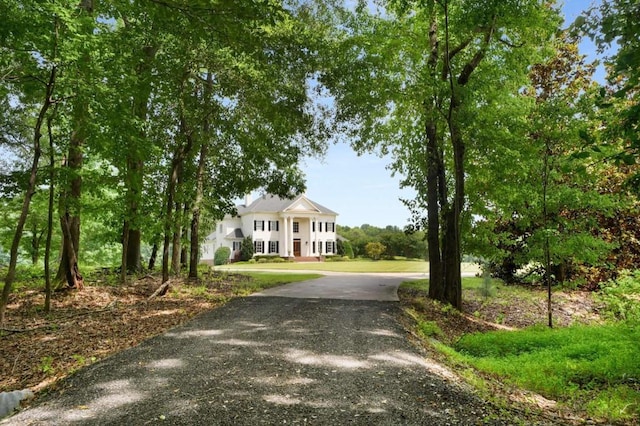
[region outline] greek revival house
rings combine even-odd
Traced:
[[[221,245],[231,248],[231,259],[238,259],[241,243],[245,237],[251,236],[255,255],[269,255],[287,258],[315,258],[336,254],[336,223],[337,213],[301,195],[293,199],[284,199],[271,195],[264,195],[252,201],[250,196],[246,196],[244,204],[237,206],[237,216],[228,215],[221,221],[217,223],[215,231],[206,238],[202,248],[201,262],[213,263],[214,253]]]

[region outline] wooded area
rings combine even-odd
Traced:
[[[403,185],[416,189],[417,199],[404,201],[413,213],[408,231],[425,233],[430,265],[430,297],[461,307],[460,262],[464,253],[481,257],[494,275],[510,282],[538,277],[546,283],[576,280],[592,286],[626,268],[640,268],[637,159],[640,146],[638,135],[640,54],[637,4],[621,0],[604,0],[571,25],[562,22],[557,5],[531,0],[450,0],[358,2],[356,8],[330,1],[198,1],[0,0],[0,173],[0,243],[6,267],[0,310],[2,324],[18,264],[43,265],[48,298],[56,285],[82,289],[85,264],[119,268],[121,279],[154,267],[160,252],[163,282],[185,270],[196,279],[199,244],[213,221],[233,210],[234,199],[259,188],[284,197],[304,191],[304,174],[299,161],[305,156],[321,155],[330,140],[344,139],[358,150],[392,155],[391,171],[403,176]],[[616,45],[606,62],[607,82],[593,81],[593,65],[577,50],[581,37],[592,37],[601,49]],[[57,261],[57,271],[49,271],[52,258]],[[528,278],[519,273],[529,265]]]

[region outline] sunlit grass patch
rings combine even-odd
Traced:
[[[497,375],[516,385],[537,392],[546,397],[569,403],[576,400],[591,401],[587,406],[590,414],[611,419],[636,419],[640,413],[638,402],[640,398],[640,359],[640,328],[627,325],[616,324],[603,326],[578,326],[560,329],[535,328],[513,332],[501,331],[468,335],[461,338],[455,347],[469,363],[480,370]]]
[[[273,287],[289,283],[305,281],[322,277],[322,274],[306,273],[289,273],[255,272],[244,272],[243,275],[250,276],[249,280],[243,281],[236,284],[234,291],[237,293],[247,294]]]

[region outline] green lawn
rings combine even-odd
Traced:
[[[236,294],[246,295],[279,285],[310,280],[322,277],[322,274],[304,273],[289,273],[267,272],[248,272],[242,274],[251,277],[251,280],[246,282],[242,282],[236,285],[234,290]]]
[[[377,261],[367,260],[351,260],[353,261],[333,262],[283,263],[250,263],[242,262],[226,265],[216,266],[215,270],[275,270],[298,271],[305,270],[352,273],[428,273],[429,269],[429,265],[426,261],[410,260],[381,260]],[[462,272],[468,272],[475,273],[479,270],[476,264],[462,263]]]

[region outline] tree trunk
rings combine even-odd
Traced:
[[[40,139],[42,135],[41,130],[46,114],[52,103],[52,97],[56,80],[57,69],[54,65],[50,72],[48,82],[46,86],[44,102],[39,112],[34,129],[33,142],[34,154],[28,183],[23,202],[21,211],[13,238],[10,250],[10,257],[9,268],[6,276],[0,301],[0,325],[4,324],[6,309],[15,279],[19,245],[29,211],[30,203],[35,192],[37,175],[38,164],[41,153]]]
[[[83,147],[87,137],[89,98],[88,89],[80,85],[89,84],[89,65],[91,60],[89,52],[86,48],[78,63],[79,85],[76,89],[72,118],[73,129],[69,145],[68,157],[66,164],[71,178],[69,186],[60,194],[60,222],[62,230],[62,255],[56,279],[60,281],[66,280],[70,288],[82,288],[82,277],[79,272],[78,263],[78,256],[80,244],[80,221],[82,182],[81,172],[83,164]],[[94,0],[82,0],[78,6],[82,14],[92,15],[94,8]],[[88,20],[84,24],[84,37],[93,34],[94,24]]]
[[[83,278],[79,271],[75,248],[73,244],[74,237],[72,227],[72,219],[67,212],[64,216],[60,216],[60,222],[63,234],[63,241],[64,245],[63,250],[66,255],[63,255],[64,267],[60,268],[66,273],[64,277],[68,286],[71,288],[83,289]]]
[[[158,243],[154,242],[152,249],[152,252],[149,259],[148,266],[149,271],[152,271],[155,267],[155,263],[157,258],[158,250]]]
[[[200,251],[199,243],[200,243],[199,233],[200,227],[200,210],[203,198],[204,176],[206,163],[206,159],[208,155],[208,146],[207,142],[210,130],[210,121],[208,115],[203,122],[203,138],[200,149],[197,171],[196,172],[196,196],[193,204],[191,225],[190,240],[189,279],[197,280],[198,276],[198,267]],[[211,73],[207,73],[206,82],[203,93],[204,102],[208,102],[211,91],[213,77]]]
[[[181,247],[183,226],[182,228],[183,210],[181,202],[175,202],[175,214],[172,242],[172,247],[171,270],[174,276],[180,275],[181,265]],[[174,190],[174,200],[179,189],[183,187],[184,177],[184,157],[181,157],[176,168],[177,175]]]
[[[199,243],[200,207],[203,196],[203,188],[204,172],[208,147],[204,140],[201,146],[196,179],[197,181],[197,187],[196,198],[193,205],[190,231],[190,247],[189,270],[189,278],[194,280],[198,278],[198,267],[200,250]]]
[[[123,258],[122,269],[133,274],[142,272],[141,247],[142,235],[140,227],[140,214],[139,207],[144,181],[144,159],[140,157],[145,150],[135,149],[139,142],[132,140],[127,153],[125,183],[127,187],[125,220],[123,226],[127,231],[127,235],[123,237],[123,242],[126,241],[127,247],[122,249],[127,253]],[[135,74],[140,82],[140,90],[137,90],[133,103],[133,113],[138,122],[146,122],[148,115],[148,105],[152,89],[150,80],[153,63],[158,49],[154,46],[147,45],[142,48],[141,61],[135,69]],[[143,130],[139,130],[137,136],[141,140],[146,140],[147,136]]]
[[[178,166],[180,153],[179,152],[180,148],[178,148],[178,152],[175,153],[171,165],[167,188],[167,195],[165,216],[164,225],[163,255],[162,262],[162,284],[168,282],[169,278],[169,254],[170,236],[173,220],[174,198],[175,188],[178,174],[177,169]]]
[[[51,124],[52,120],[51,115],[47,120],[47,124],[49,140],[49,191],[48,206],[47,229],[47,233],[45,247],[44,267],[45,279],[45,296],[44,311],[48,314],[51,310],[52,286],[51,280],[50,261],[51,245],[53,225],[54,197],[55,164],[54,155],[53,133]]]
[[[129,235],[129,222],[125,220],[122,236],[122,248],[121,261],[120,280],[121,284],[126,284],[127,270],[128,243]]]
[[[439,180],[441,158],[437,136],[437,128],[435,122],[428,122],[426,128],[427,140],[427,236],[429,267],[429,297],[435,300],[444,300],[444,278],[440,238],[440,225]]]

